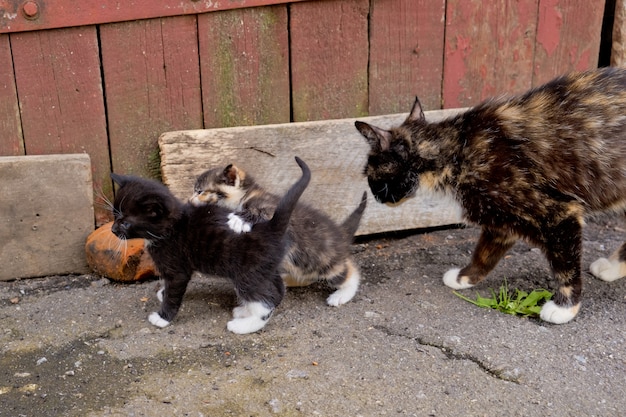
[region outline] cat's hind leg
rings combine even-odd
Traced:
[[[227,329],[232,332],[238,334],[246,334],[255,332],[263,328],[272,315],[273,308],[267,305],[265,302],[244,302],[241,306],[237,307],[233,310],[234,319],[227,323]]]
[[[487,275],[497,264],[504,255],[513,245],[517,239],[513,236],[503,231],[483,227],[481,234],[472,255],[472,259],[470,264],[462,269],[455,268],[448,271],[444,274],[443,280],[444,284],[453,289],[464,289],[472,287],[484,279]]]
[[[326,300],[329,306],[338,306],[346,303],[352,299],[356,293],[358,289],[360,281],[360,273],[358,268],[354,264],[352,260],[348,259],[344,264],[345,269],[342,274],[330,280],[330,283],[337,288]]]
[[[602,280],[609,282],[611,282],[626,276],[626,242],[608,258],[600,258],[590,264],[590,270],[593,275]]]

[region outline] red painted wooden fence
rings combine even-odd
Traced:
[[[569,0],[315,0],[231,0],[215,1],[145,0],[82,2],[66,0],[0,0],[0,155],[14,155],[85,152],[91,156],[96,194],[113,195],[109,171],[153,176],[158,165],[157,138],[163,131],[337,118],[405,112],[417,94],[428,110],[472,105],[490,95],[523,91],[566,71],[597,67],[604,0]],[[101,224],[109,214],[99,206],[96,221]]]

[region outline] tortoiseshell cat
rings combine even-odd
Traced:
[[[279,268],[281,275],[287,286],[300,286],[309,284],[317,280],[324,280],[337,290],[327,298],[327,305],[338,306],[351,300],[357,291],[360,279],[359,270],[351,256],[350,246],[366,206],[367,193],[364,193],[360,204],[341,225],[336,225],[327,215],[303,203],[299,203],[294,210],[287,231],[287,252]],[[238,225],[231,220],[231,224],[237,231],[245,231],[248,225],[271,218],[280,198],[264,189],[248,174],[230,163],[226,168],[216,168],[206,171],[198,177],[194,186],[194,193],[190,199],[191,203],[199,206],[206,203],[213,203],[233,210],[246,223]]]
[[[427,122],[417,99],[406,122],[387,131],[358,121],[355,126],[371,146],[365,170],[370,187],[379,202],[394,203],[412,196],[418,187],[448,193],[460,203],[468,220],[481,226],[482,231],[469,265],[461,269],[451,269],[443,276],[444,284],[456,289],[468,288],[483,280],[518,238],[523,238],[540,247],[548,260],[559,287],[554,299],[543,306],[540,318],[551,323],[565,323],[574,318],[579,311],[582,291],[581,270],[582,227],[586,216],[599,211],[623,212],[626,207],[626,69],[604,68],[560,77],[518,96],[490,99],[461,114],[436,123]],[[612,280],[626,276],[626,243],[609,259],[600,259],[591,264],[591,273],[604,280]]]
[[[240,305],[233,310],[234,319],[228,322],[227,329],[240,334],[258,331],[267,323],[275,307],[282,301],[285,289],[277,268],[284,255],[286,247],[285,233],[293,210],[298,200],[310,181],[310,171],[306,164],[296,157],[296,161],[302,170],[302,176],[279,201],[275,214],[270,220],[256,223],[249,233],[236,233],[226,224],[231,210],[213,204],[197,207],[188,203],[184,204],[174,197],[167,187],[156,181],[112,174],[112,178],[120,187],[116,194],[113,207],[115,220],[112,230],[120,239],[143,238],[164,283],[164,289],[157,294],[162,302],[159,312],[150,313],[149,320],[154,326],[165,327],[171,322],[179,310],[191,275],[195,271],[227,277],[233,282]]]

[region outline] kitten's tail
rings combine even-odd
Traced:
[[[365,210],[367,203],[367,192],[364,192],[362,196],[361,202],[357,208],[345,219],[341,226],[348,235],[348,236],[353,237],[359,227],[360,221]]]
[[[311,177],[311,173],[309,168],[306,163],[296,156],[295,159],[302,171],[302,176],[287,192],[280,200],[273,216],[269,223],[270,228],[281,233],[285,232],[289,223],[291,215],[300,197],[308,185]]]

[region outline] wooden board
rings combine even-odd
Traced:
[[[533,85],[542,84],[560,74],[574,70],[583,70],[593,68],[597,66],[604,9],[604,0],[540,0],[539,5],[536,52]]]
[[[198,31],[200,50],[200,65],[202,77],[202,96],[205,128],[290,122],[289,58],[287,5],[277,6],[234,10],[220,13],[211,13],[198,16]]]
[[[447,4],[446,23],[446,38],[443,93],[444,108],[450,108],[474,105],[486,98],[500,93],[519,93],[531,87],[538,0],[517,1],[513,0],[501,0],[493,2],[478,0],[449,0]]]
[[[100,29],[103,69],[105,82],[112,164],[114,172],[157,177],[158,169],[158,136],[165,131],[177,129],[193,129],[202,128],[202,112],[196,21],[195,15],[104,25]]]
[[[355,119],[335,120],[261,126],[170,132],[163,134],[159,139],[162,166],[163,180],[180,199],[190,198],[196,177],[206,169],[234,163],[245,170],[267,189],[281,194],[299,177],[300,171],[293,158],[299,155],[312,169],[312,181],[303,196],[303,200],[324,211],[337,221],[341,221],[358,205],[363,191],[368,190],[368,207],[357,234],[361,235],[396,230],[430,227],[457,223],[461,221],[458,207],[455,203],[432,196],[422,194],[396,207],[390,207],[377,203],[369,191],[366,179],[362,174],[369,148],[354,126]],[[385,128],[402,122],[407,115],[402,114],[363,118],[359,118]],[[458,112],[457,110],[427,112],[427,118],[433,120]]]
[[[105,112],[101,79],[98,41],[95,27],[81,27],[44,31],[11,34],[11,45],[17,90],[21,112],[25,151],[27,155],[79,153],[88,153],[91,159],[94,187],[97,192],[112,197],[111,183],[109,178],[110,166]],[[105,207],[97,207],[95,220],[99,222],[109,214]]]
[[[11,53],[11,49],[8,35],[0,35],[0,97],[3,97],[0,101],[0,156],[24,155],[24,147],[16,88]]]
[[[375,115],[407,112],[412,106],[415,95],[419,96],[423,107],[430,110],[441,108],[441,87],[443,76],[443,61],[445,18],[445,0],[400,0],[391,2],[386,0],[372,0],[370,8],[369,53],[369,115]]]
[[[615,16],[612,35],[611,65],[618,66],[626,66],[626,0],[616,0],[615,9]]]
[[[93,197],[89,156],[84,154],[71,154],[69,155],[48,155],[0,157],[0,193],[2,200],[0,207],[0,217],[3,223],[0,232],[0,280],[8,280],[20,278],[72,273],[85,273],[89,271],[84,250],[86,238],[94,229]]]
[[[325,0],[299,3],[290,5],[290,36],[293,121],[305,121],[364,116],[368,114],[368,22],[369,0]]]

